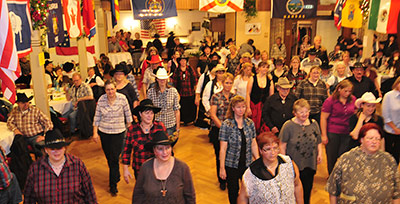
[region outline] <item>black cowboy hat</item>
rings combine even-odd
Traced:
[[[153,134],[151,134],[152,140],[149,142],[145,144],[145,149],[149,151],[153,151],[152,150],[155,145],[169,145],[174,146],[174,141],[169,138],[168,134],[164,131],[158,131]]]
[[[117,72],[123,72],[125,76],[126,75],[130,72],[127,71],[129,71],[125,63],[120,63],[116,65],[115,68],[116,69],[111,70],[110,73],[111,76],[115,76],[113,75]]]
[[[59,149],[65,146],[67,146],[71,143],[66,142],[65,139],[59,129],[56,128],[47,132],[45,138],[45,142],[44,147],[49,148],[55,149]]]
[[[220,58],[221,60],[221,56],[217,53],[216,52],[212,53],[209,57],[211,58],[215,56],[217,56],[219,60]]]
[[[182,54],[178,59],[177,57],[177,61],[180,62],[181,59],[186,59],[188,61],[189,60],[189,56],[185,54]]]
[[[352,66],[350,66],[351,71],[352,70],[356,68],[363,68],[365,70],[367,67],[368,66],[364,66],[361,62],[357,62]]]
[[[70,62],[66,62],[65,64],[64,62],[63,69],[65,72],[69,72],[74,68],[74,64]]]
[[[326,63],[322,63],[320,66],[320,68],[324,70],[328,70],[332,68],[333,66],[333,65]]]
[[[48,60],[46,60],[44,64],[44,68],[48,67],[46,66],[52,63],[54,61]]]
[[[28,98],[25,93],[18,93],[16,94],[17,98],[16,103],[18,102],[22,102],[25,103],[30,101],[33,97],[34,96],[31,96]]]
[[[133,112],[134,115],[138,116],[140,111],[141,113],[144,110],[148,109],[152,109],[155,115],[157,113],[161,110],[161,108],[154,106],[152,100],[148,99],[143,99],[145,100],[142,100],[138,106],[134,108],[132,112]]]

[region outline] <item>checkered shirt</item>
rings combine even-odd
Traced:
[[[322,80],[318,80],[317,84],[315,87],[308,79],[304,79],[306,80],[301,81],[299,85],[297,86],[295,94],[298,99],[302,98],[307,99],[310,105],[310,114],[316,114],[321,112],[321,110],[323,103],[327,98],[328,97],[327,93],[327,89],[325,84]]]
[[[41,111],[35,106],[29,105],[27,111],[23,113],[18,106],[13,108],[11,112],[7,122],[7,126],[9,130],[13,131],[17,129],[25,136],[30,137],[35,136],[42,132],[46,133],[49,130],[53,129],[53,124],[51,120]]]
[[[225,165],[232,168],[238,168],[241,149],[242,140],[241,133],[239,129],[235,120],[233,119],[226,119],[222,124],[220,129],[219,136],[219,140],[222,141],[228,142],[227,150],[226,154]],[[251,147],[252,139],[256,137],[256,132],[254,122],[248,118],[244,118],[243,125],[243,129],[246,140],[246,167],[248,167],[252,161],[252,156]]]
[[[294,86],[292,87],[292,91],[294,91],[299,83],[306,78],[307,74],[304,71],[300,70],[298,71],[296,75],[293,74],[291,70],[289,70],[286,75],[286,76],[289,81],[293,81],[294,82]]]
[[[176,71],[173,76],[173,80],[175,88],[176,87],[180,87],[178,91],[181,97],[191,96],[195,95],[195,92],[197,81],[198,80],[196,76],[194,76],[195,82],[194,84],[191,84],[191,78],[190,74],[194,72],[191,72],[187,69],[191,69],[191,67],[187,67],[186,71],[184,72],[180,71]],[[178,85],[179,81],[178,79],[180,79],[180,85]]]
[[[73,85],[69,90],[69,92],[68,92],[71,98],[71,100],[73,104],[77,102],[78,99],[87,96],[93,96],[93,93],[91,88],[88,84],[82,83],[81,84],[77,89],[75,85]]]
[[[135,76],[131,74],[128,74],[127,77],[128,81],[130,82],[136,92],[136,95],[139,100],[139,94],[138,87],[136,81]]]
[[[7,188],[10,184],[12,179],[12,175],[10,170],[6,162],[6,157],[3,151],[0,150],[0,191]]]
[[[33,203],[50,203],[55,204],[78,203],[82,203],[93,204],[97,203],[97,200],[91,178],[83,162],[78,158],[72,155],[66,154],[66,160],[59,176],[56,175],[48,162],[48,156],[44,156],[32,164],[29,170],[26,182],[24,196],[24,203],[30,204]]]
[[[144,134],[141,128],[139,123],[133,125],[129,127],[127,132],[126,137],[124,148],[122,155],[122,163],[126,165],[130,165],[131,157],[132,155],[132,167],[138,175],[141,166],[146,160],[154,156],[153,152],[149,151],[145,149],[144,145],[152,140],[152,134],[159,131],[166,131],[166,129],[162,122],[154,121],[153,126],[150,130],[150,134]],[[133,155],[131,154],[133,149]]]
[[[159,112],[155,115],[155,119],[156,121],[160,121],[164,124],[166,128],[170,128],[176,125],[176,122],[175,111],[180,110],[181,107],[179,101],[179,95],[177,91],[174,87],[168,88],[162,93],[154,87],[149,89],[148,94],[148,99],[151,99],[154,105],[161,108],[161,111]]]
[[[229,93],[229,98],[227,99],[222,92],[215,93],[212,97],[210,101],[210,106],[214,106],[213,105],[217,106],[217,112],[216,114],[221,123],[226,119],[226,113],[228,109],[231,98],[235,96],[235,94]],[[213,120],[211,120],[211,126],[215,126],[215,124]]]
[[[126,129],[125,122],[129,123],[133,121],[129,105],[125,95],[116,92],[116,99],[112,105],[108,102],[108,98],[106,94],[102,95],[99,99],[97,105],[95,115],[93,121],[93,125],[98,127],[99,131],[109,134],[117,134],[125,131]]]

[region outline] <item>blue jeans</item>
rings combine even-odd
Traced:
[[[0,191],[0,203],[3,204],[17,204],[21,202],[22,202],[22,196],[21,191],[19,187],[18,181],[14,173],[12,173],[13,178],[12,179],[8,188],[1,190]]]
[[[166,129],[166,131],[168,136],[173,136],[173,134],[176,130],[176,125],[174,126]]]

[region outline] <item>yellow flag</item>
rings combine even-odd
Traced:
[[[345,5],[342,11],[342,25],[343,27],[354,28],[361,28],[362,26],[362,19],[363,19],[359,3],[359,0],[347,0]]]

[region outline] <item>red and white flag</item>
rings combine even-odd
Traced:
[[[244,0],[199,0],[199,5],[200,11],[204,11],[218,13],[227,13],[241,11],[243,10]]]
[[[18,57],[14,41],[14,37],[9,17],[8,6],[7,8],[6,0],[1,0],[0,9],[0,27],[2,28],[0,32],[0,77],[2,84],[2,90],[3,94],[11,103],[15,103],[16,90],[14,82],[20,75],[20,69],[18,61]]]
[[[165,34],[165,30],[166,26],[165,23],[165,19],[147,19],[143,20],[140,20],[141,30],[141,37],[145,39],[155,38],[154,37],[155,34],[159,34],[160,36],[164,36]]]
[[[65,21],[67,29],[68,32],[70,37],[73,38],[77,37],[81,35],[81,12],[80,5],[78,0],[63,0],[63,5]]]

